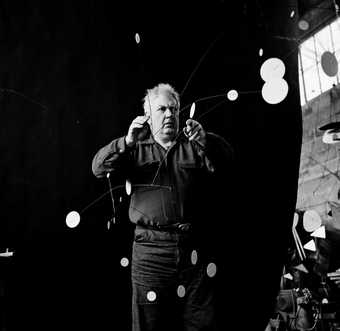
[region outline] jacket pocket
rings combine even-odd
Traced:
[[[129,211],[129,215],[132,222],[147,225],[153,225],[158,222],[162,222],[163,220],[167,218],[164,208],[164,204],[163,189],[158,187],[154,187],[145,185],[145,187],[141,186],[136,188],[133,193],[131,199]]]
[[[188,169],[202,169],[202,163],[193,161],[181,161],[178,163],[181,168]]]

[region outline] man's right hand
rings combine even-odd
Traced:
[[[144,139],[147,134],[149,130],[149,127],[147,122],[149,118],[149,116],[137,116],[132,122],[130,126],[127,134],[125,138],[126,145],[129,147],[133,147],[136,143],[139,139],[140,140]]]

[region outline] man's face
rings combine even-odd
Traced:
[[[170,96],[172,95],[165,94],[161,94],[150,98],[150,103],[151,109],[145,113],[150,116],[149,123],[153,136],[166,142],[174,139],[178,131],[179,121],[179,111],[178,106],[175,99]]]

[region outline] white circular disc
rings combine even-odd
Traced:
[[[178,297],[183,298],[185,295],[186,291],[184,286],[183,285],[179,285],[177,289],[177,293]]]
[[[129,261],[128,258],[124,257],[123,257],[120,262],[121,266],[126,267],[129,265]]]
[[[304,20],[300,20],[298,24],[299,29],[305,31],[309,29],[309,24],[308,22]]]
[[[127,178],[125,187],[127,195],[130,195],[131,193],[132,186],[130,181],[129,181]]]
[[[217,269],[216,264],[214,263],[209,263],[207,267],[207,275],[212,278],[213,277],[216,275]]]
[[[191,118],[192,119],[194,115],[195,111],[195,102],[193,102],[190,109],[190,113],[189,118]]]
[[[196,250],[193,250],[191,254],[191,262],[194,266],[196,264],[198,259],[198,255]]]
[[[77,226],[80,222],[80,215],[79,213],[75,211],[72,211],[68,213],[66,217],[66,223],[68,227],[73,228]]]
[[[283,77],[285,73],[285,65],[283,61],[278,58],[268,58],[262,65],[260,69],[260,74],[262,79],[266,82],[276,79],[283,78]]]
[[[303,219],[303,225],[304,229],[308,232],[312,232],[314,231],[321,226],[322,222],[320,215],[314,210],[308,210],[304,212]]]
[[[235,90],[230,90],[229,92],[228,90],[227,97],[230,101],[235,101],[238,97],[238,92]]]
[[[338,71],[338,62],[334,54],[328,51],[327,51],[323,53],[321,57],[321,66],[326,75],[333,77],[337,75]]]
[[[155,301],[157,296],[155,292],[154,291],[150,291],[147,293],[147,297],[148,301],[152,302]]]
[[[283,79],[276,79],[265,83],[262,88],[262,96],[265,101],[270,104],[277,104],[284,100],[286,97],[288,93],[288,83]]]

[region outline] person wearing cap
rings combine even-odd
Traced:
[[[219,175],[224,173],[233,160],[233,152],[231,147],[221,136],[205,131],[199,122],[191,118],[187,118],[183,130],[179,129],[180,96],[171,85],[162,83],[146,91],[143,100],[144,114],[135,118],[132,122],[125,136],[117,138],[99,150],[93,158],[92,169],[95,176],[99,178],[105,177],[109,172],[114,172],[132,184],[128,219],[135,224],[131,269],[132,289],[132,331],[171,330],[216,330],[213,294],[213,282],[206,273],[208,261],[202,238],[207,223],[213,221],[207,219],[208,211],[207,202]]]

